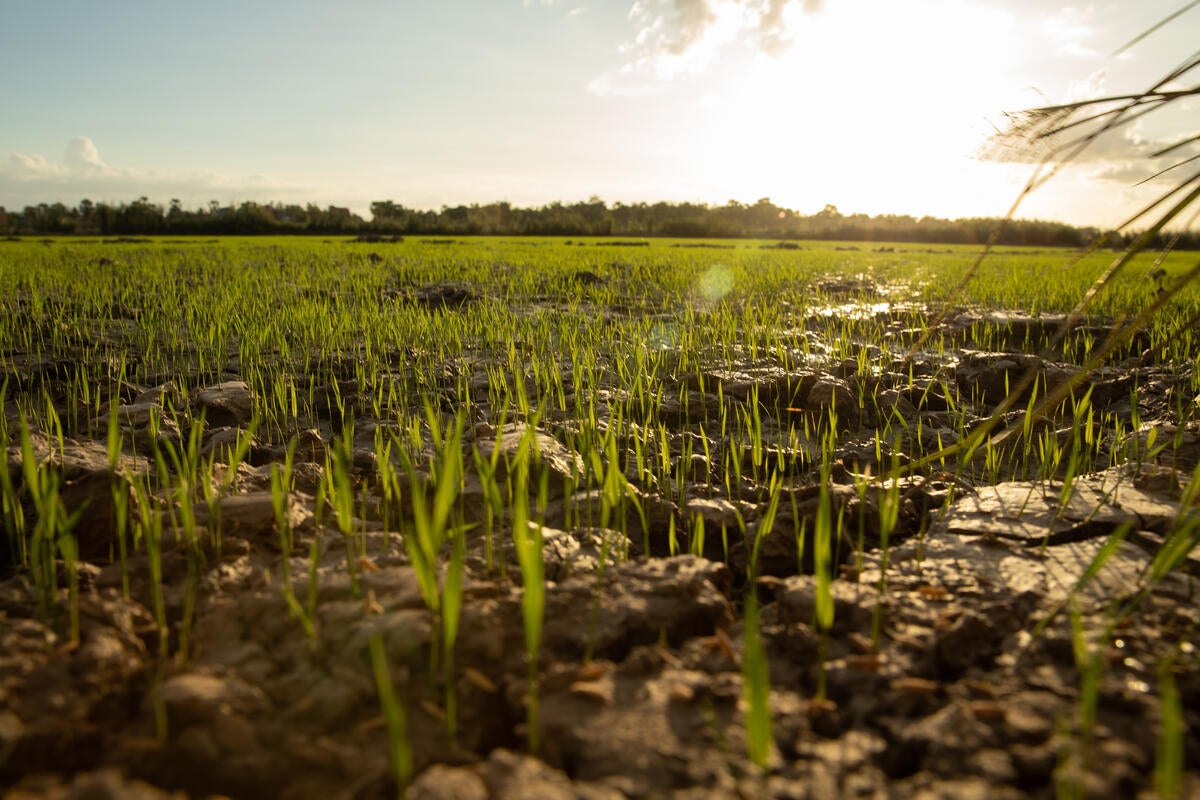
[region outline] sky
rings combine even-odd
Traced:
[[[328,0],[214,0],[196,4],[151,0],[0,0],[0,206],[16,209],[41,202],[128,202],[142,196],[163,204],[176,197],[188,208],[248,201],[348,206],[366,217],[375,199],[417,208],[500,201],[531,207],[555,201],[755,203],[760,197],[807,214],[833,203],[844,213],[958,217],[1004,215],[1034,171],[1034,164],[980,158],[1007,111],[1145,89],[1193,53],[1200,38],[1200,6],[1128,51],[1113,54],[1135,35],[1188,3],[1184,0],[1127,0],[1074,4],[1037,0]],[[1169,185],[1163,179],[1133,186],[1170,162],[1144,156],[1195,131],[1200,105],[1194,99],[1117,131],[1021,202],[1017,216],[1113,226]],[[1174,155],[1200,154],[1197,144]]]

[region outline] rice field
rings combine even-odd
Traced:
[[[247,238],[214,240],[0,241],[0,393],[8,468],[0,472],[0,783],[25,798],[94,785],[233,797],[561,796],[900,796],[992,790],[1005,797],[1200,793],[1196,579],[1200,287],[1196,255],[1003,249],[980,260],[978,249],[869,243],[483,238],[376,241]]]

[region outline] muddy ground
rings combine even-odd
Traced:
[[[469,474],[460,507],[469,523],[465,600],[456,652],[457,736],[447,737],[441,670],[431,674],[432,621],[400,537],[403,520],[386,516],[369,488],[377,471],[369,404],[358,406],[354,468],[368,499],[358,506],[368,554],[348,556],[342,536],[314,499],[339,421],[320,414],[301,435],[288,513],[295,548],[283,555],[270,492],[270,465],[283,459],[283,443],[260,435],[218,506],[220,530],[190,559],[181,532],[166,531],[162,566],[169,660],[163,661],[145,550],[128,558],[129,596],[115,555],[112,482],[151,470],[147,422],[167,403],[205,417],[204,448],[227,448],[249,421],[254,398],[235,369],[211,386],[184,396],[171,385],[124,385],[118,416],[131,441],[114,476],[103,441],[68,436],[62,448],[42,431],[32,437],[35,454],[62,472],[65,507],[79,509],[79,644],[69,642],[66,587],[46,631],[29,575],[6,563],[0,583],[0,784],[8,798],[394,798],[387,727],[367,651],[371,635],[380,633],[413,748],[412,798],[885,798],[1151,797],[1160,747],[1160,664],[1168,659],[1184,716],[1184,797],[1200,797],[1200,660],[1196,651],[1198,555],[1151,585],[1146,570],[1175,522],[1199,454],[1195,400],[1179,401],[1184,372],[1131,358],[1086,378],[1098,408],[1143,425],[1137,436],[1171,445],[1151,458],[1123,461],[1132,441],[1110,437],[1063,507],[1061,475],[989,484],[984,464],[952,473],[923,468],[907,478],[882,581],[877,485],[861,491],[855,476],[882,472],[871,437],[884,414],[900,414],[906,433],[895,459],[903,463],[917,436],[954,440],[939,382],[977,401],[975,420],[1030,368],[1054,382],[1078,370],[1050,353],[1037,356],[1059,320],[991,314],[1012,345],[1004,352],[975,350],[969,330],[984,314],[965,310],[942,324],[955,349],[915,361],[911,371],[889,361],[874,371],[882,406],[860,408],[855,365],[826,362],[798,374],[765,359],[709,371],[709,397],[661,411],[673,431],[671,458],[691,452],[691,482],[682,487],[634,484],[649,530],[631,510],[599,528],[597,496],[569,494],[578,456],[567,447],[572,419],[544,418],[536,441],[552,480],[542,523],[547,584],[540,676],[539,751],[529,755],[526,710],[529,687],[517,562],[510,545],[497,548],[507,574],[486,567],[482,489]],[[720,456],[684,446],[712,414],[717,381],[730,403],[757,393],[772,457],[797,464],[760,553],[761,633],[770,668],[773,747],[765,770],[748,761],[741,664],[747,547],[766,508],[764,487],[747,476],[733,497],[722,484]],[[796,552],[797,520],[813,528],[819,492],[813,454],[791,449],[780,433],[793,413],[819,415],[832,404],[845,426],[828,490],[845,523],[830,630],[816,627],[812,552]],[[282,562],[287,557],[296,597],[307,597],[315,542],[317,614],[310,637],[284,600]],[[16,353],[12,386],[55,385],[72,366]],[[479,448],[515,447],[524,425],[501,431],[480,420],[470,432]],[[1127,533],[1101,570],[1076,591],[1081,577],[1114,530]],[[1080,663],[1095,666],[1095,720],[1088,720]],[[8,443],[8,470],[20,487],[22,455],[15,439]],[[479,367],[469,383],[486,405],[486,373]],[[697,515],[706,521],[703,547],[689,540]],[[216,530],[210,507],[200,505],[198,524]],[[1068,435],[1070,418],[1037,422]],[[354,404],[357,387],[349,381],[339,389]],[[670,556],[672,526],[682,553]],[[448,367],[447,392],[460,384]]]

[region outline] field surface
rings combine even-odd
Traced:
[[[0,241],[0,395],[6,464],[0,476],[0,786],[6,797],[481,798],[1200,797],[1200,676],[1196,489],[1200,448],[1196,255],[1144,253],[1112,270],[1119,254],[1002,248],[977,264],[977,249],[902,244],[411,238],[402,242],[293,239]]]

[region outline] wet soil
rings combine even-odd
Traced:
[[[397,796],[388,732],[367,645],[378,635],[406,718],[415,770],[411,798],[877,798],[1152,797],[1161,747],[1163,675],[1172,678],[1183,714],[1183,796],[1200,796],[1200,655],[1196,650],[1200,556],[1192,552],[1165,576],[1151,566],[1181,517],[1200,452],[1195,400],[1180,401],[1184,370],[1132,356],[1083,378],[1096,408],[1126,422],[1127,437],[1110,433],[1064,493],[1065,475],[1004,446],[948,472],[941,464],[912,470],[898,482],[899,514],[886,551],[880,548],[880,496],[890,487],[866,478],[912,461],[920,443],[952,445],[1031,371],[1049,388],[1080,371],[1052,344],[1060,319],[966,310],[942,323],[950,349],[863,371],[857,364],[818,358],[805,370],[785,369],[769,357],[706,368],[704,393],[684,379],[666,386],[660,417],[669,427],[668,457],[689,480],[666,486],[629,471],[630,498],[609,512],[599,493],[573,490],[584,461],[570,446],[577,420],[545,417],[534,438],[548,481],[538,521],[544,538],[545,622],[537,665],[539,749],[529,754],[530,665],[526,659],[520,574],[507,518],[492,518],[478,473],[469,466],[458,511],[468,524],[463,604],[452,677],[457,703],[457,733],[447,735],[446,674],[436,660],[437,627],[403,543],[412,510],[378,495],[373,419],[365,390],[349,376],[335,388],[357,418],[352,463],[358,491],[355,552],[316,499],[333,441],[344,428],[331,403],[295,436],[295,485],[282,512],[293,537],[286,553],[270,488],[271,467],[285,458],[285,439],[260,432],[234,475],[215,470],[225,496],[195,506],[198,546],[168,523],[160,559],[165,633],[156,625],[155,568],[143,548],[119,562],[116,487],[154,470],[152,437],[179,442],[189,434],[161,412],[168,405],[206,419],[201,451],[223,460],[251,419],[255,399],[236,368],[211,385],[184,394],[173,379],[118,386],[117,417],[132,446],[112,465],[103,441],[34,431],[32,454],[61,474],[63,506],[78,511],[78,643],[71,642],[66,587],[43,609],[31,575],[7,563],[0,584],[0,786],[9,798],[368,798]],[[769,665],[772,747],[764,768],[747,759],[743,602],[752,590],[762,607],[760,633]],[[766,462],[789,467],[772,519],[765,472],[727,440],[698,445],[724,403],[744,403],[754,396],[761,407]],[[812,541],[797,543],[797,530],[813,531],[824,497],[843,524],[836,546],[832,626],[820,627]],[[785,435],[796,414],[820,420],[832,407],[842,429],[833,464],[823,478],[816,444]],[[14,353],[9,395],[68,381],[74,364]],[[504,468],[526,431],[521,421],[500,429],[479,418],[465,442]],[[476,299],[466,287],[433,285],[390,300],[424,303],[451,314]],[[468,385],[486,409],[486,366],[446,365],[445,392]],[[311,633],[288,608],[284,564],[296,598],[316,597]],[[1001,346],[981,352],[970,337],[980,321],[1002,333]],[[1072,419],[1050,415],[1034,423],[1051,437],[1071,437]],[[6,450],[10,479],[21,487],[23,455],[15,437]],[[874,433],[891,419],[895,445],[876,447]],[[179,520],[176,501],[162,495],[154,512]],[[746,570],[757,540],[759,577],[748,587]],[[734,460],[746,467],[738,483],[723,480]],[[816,354],[830,343],[800,327]]]

